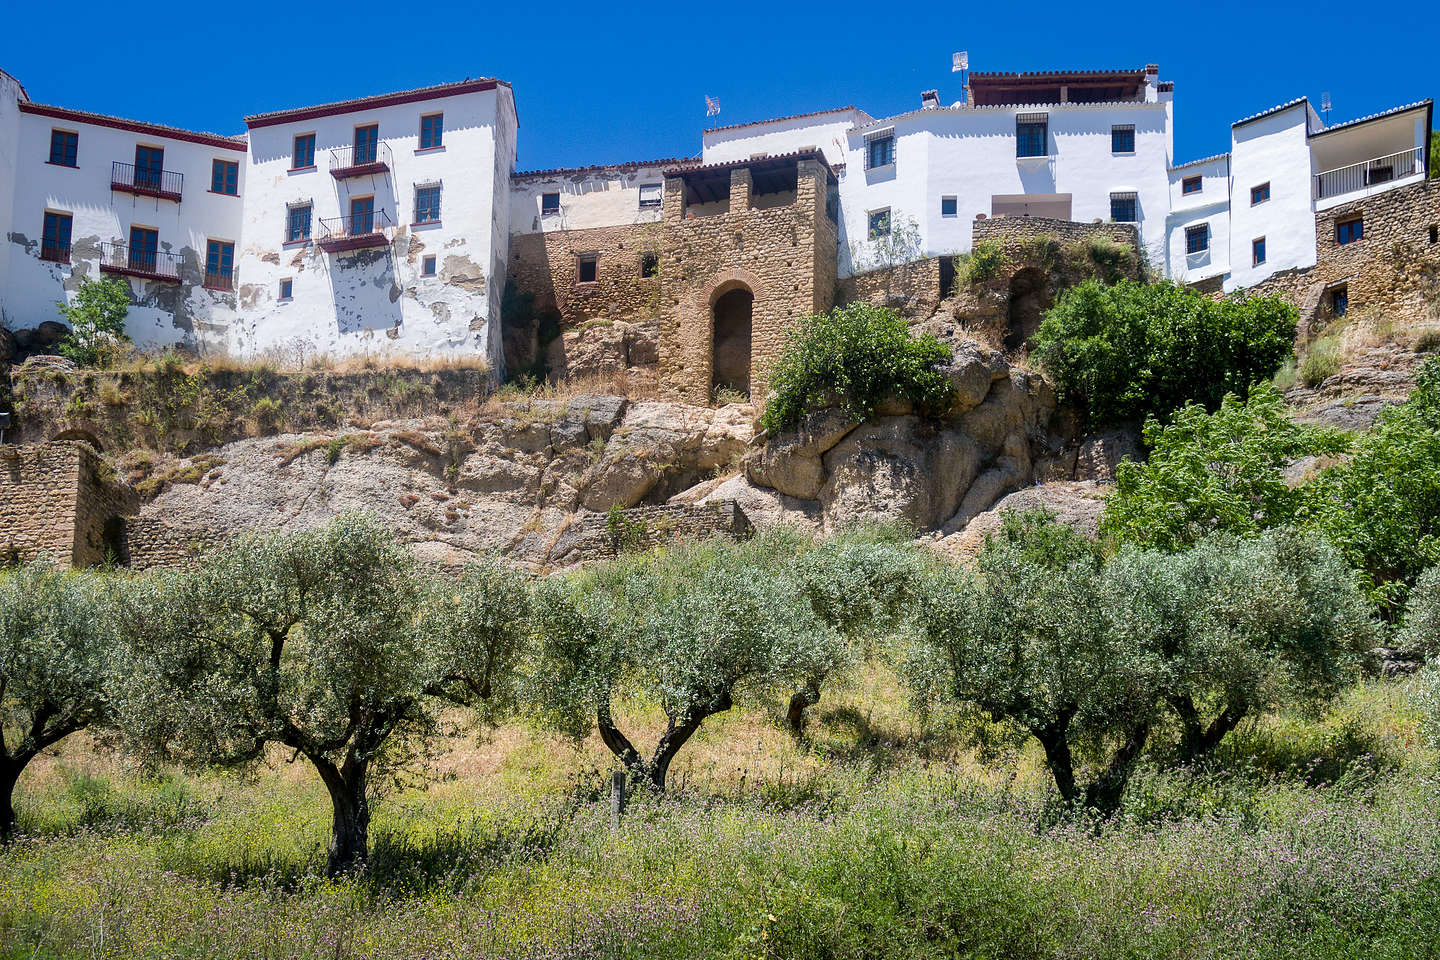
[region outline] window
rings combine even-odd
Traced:
[[[1209,234],[1208,224],[1186,228],[1186,254],[1195,254],[1202,253],[1208,250],[1209,240]]]
[[[1112,153],[1135,153],[1135,130],[1134,125],[1113,125],[1112,130]]]
[[[375,163],[378,155],[378,123],[356,127],[354,137],[354,147],[352,163],[358,165]]]
[[[139,187],[146,187],[157,190],[161,188],[163,177],[163,162],[164,152],[163,148],[137,145],[135,152],[135,169],[134,186]]]
[[[238,162],[215,159],[212,163],[212,192],[234,196],[238,194]]]
[[[1252,206],[1268,201],[1270,198],[1270,184],[1267,182],[1251,188],[1250,194],[1250,198]]]
[[[645,253],[641,255],[640,264],[640,277],[645,279],[656,278],[660,277],[659,262],[659,258],[657,254],[651,253]]]
[[[207,245],[206,268],[204,287],[216,289],[232,289],[233,277],[234,243],[215,240],[208,240]]]
[[[435,113],[421,116],[420,121],[420,132],[419,145],[420,149],[433,149],[443,145],[443,113]]]
[[[57,130],[52,130],[49,163],[59,165],[73,167],[77,167],[78,133],[69,131]]]
[[[591,254],[578,256],[578,283],[589,283],[598,281],[598,255]]]
[[[128,264],[131,269],[152,272],[156,269],[158,257],[158,230],[133,225],[130,232],[130,240],[128,252]]]
[[[286,243],[306,241],[311,237],[311,224],[312,206],[308,204],[301,204],[287,208],[286,229]]]
[[[1336,226],[1336,244],[1345,245],[1363,239],[1363,219],[1358,217],[1346,221],[1338,222]]]
[[[374,232],[374,196],[351,198],[350,205],[349,226],[351,235],[362,235]]]
[[[428,255],[422,258],[422,267],[421,272],[423,276],[432,277],[436,275],[437,263],[437,259],[436,255]]]
[[[1186,177],[1182,181],[1182,195],[1190,195],[1202,192],[1203,182],[1203,177],[1197,176]]]
[[[1252,265],[1257,266],[1264,264],[1266,260],[1266,241],[1263,236],[1252,241]]]
[[[1129,223],[1138,222],[1137,208],[1138,196],[1135,192],[1118,192],[1110,194],[1110,215],[1112,220],[1119,223]]]
[[[1048,114],[1019,114],[1016,118],[1016,156],[1021,158],[1048,156]]]
[[[866,139],[866,161],[867,169],[873,169],[895,163],[895,145],[893,131],[871,137]]]
[[[1338,317],[1342,317],[1346,315],[1348,311],[1348,288],[1344,284],[1331,289],[1329,296],[1330,305],[1333,313]]]
[[[315,148],[316,138],[314,133],[298,135],[294,138],[292,160],[292,169],[307,169],[315,166]]]
[[[868,237],[872,239],[889,235],[891,231],[891,210],[887,208],[871,212],[868,217]]]
[[[640,189],[639,206],[643,208],[661,206],[663,197],[663,184],[655,183],[653,184],[641,184]]]
[[[1371,164],[1366,166],[1365,173],[1365,179],[1367,186],[1392,181],[1395,175],[1395,169],[1393,164],[1377,165]]]
[[[293,278],[284,278],[279,281],[278,299],[282,301],[290,301],[293,297]]]
[[[441,189],[440,185],[416,186],[415,195],[415,223],[436,223],[440,222]]]
[[[957,216],[958,210],[957,198],[953,196],[946,196],[941,198],[941,217],[953,217]]]
[[[1429,229],[1429,242],[1432,244],[1440,243],[1440,225],[1431,225]]]
[[[69,214],[47,211],[44,216],[41,252],[41,259],[61,263],[68,263],[70,259],[70,250],[72,218]]]
[[[558,214],[560,210],[560,194],[556,192],[542,194],[541,201],[541,212],[542,216],[553,215]]]

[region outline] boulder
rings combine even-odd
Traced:
[[[803,500],[787,496],[773,489],[755,486],[742,475],[728,478],[715,485],[709,492],[695,502],[703,506],[715,501],[735,501],[754,527],[791,526],[817,531],[822,527],[822,514],[819,504],[813,500]]]
[[[1007,513],[1043,510],[1052,514],[1060,522],[1092,539],[1098,536],[1099,519],[1107,496],[1112,488],[1094,483],[1066,481],[1025,487],[1002,498],[988,509],[974,516],[960,529],[935,541],[934,546],[937,551],[953,559],[972,557],[987,536],[998,532]]]
[[[818,495],[829,527],[862,521],[902,519],[921,529],[933,528],[953,514],[978,471],[983,455],[972,438],[961,429],[943,428],[916,416],[880,418],[856,428],[822,457],[828,479]]]
[[[1143,459],[1139,435],[1134,429],[1123,428],[1088,437],[1081,442],[1076,458],[1074,473],[1074,480],[1112,483],[1115,479],[1115,471],[1121,461],[1127,457],[1136,460]]]
[[[820,457],[844,438],[856,425],[856,421],[839,408],[830,408],[807,415],[798,426],[775,436],[745,462],[746,477],[756,485],[772,488],[786,495],[803,499],[816,499],[826,479],[826,472]]]
[[[1006,378],[1008,371],[1008,366],[999,352],[973,340],[965,340],[957,344],[952,344],[952,358],[939,369],[951,383],[952,397],[949,412],[952,416],[966,413],[981,404],[989,393],[993,382]]]

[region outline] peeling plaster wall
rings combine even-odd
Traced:
[[[514,163],[515,113],[508,87],[252,128],[239,293],[243,319],[232,332],[231,348],[242,355],[272,351],[342,356],[361,353],[498,355],[498,315],[508,228],[508,198],[503,186]],[[383,211],[395,225],[387,247],[328,254],[314,243],[285,244],[287,205],[307,202],[312,205],[312,239],[321,236],[320,220],[347,215],[351,198],[373,194],[377,216]],[[391,169],[385,173],[337,181],[331,174],[331,149],[352,145],[355,126],[378,123],[381,143],[389,147]],[[415,187],[441,184],[441,221],[436,224],[415,224]],[[444,113],[443,148],[423,151],[417,149],[422,114]],[[315,169],[291,170],[294,136],[315,133]],[[279,300],[281,278],[293,280],[293,300]],[[437,256],[437,275],[422,276],[423,259]]]
[[[653,185],[663,193],[663,165],[638,165],[612,167],[553,174],[521,174],[512,179],[510,186],[511,234],[521,235],[660,222],[662,215],[662,205],[640,207],[641,185]],[[560,193],[560,212],[541,217],[541,200],[544,193]]]
[[[58,319],[55,302],[69,298],[84,276],[98,278],[102,242],[128,244],[131,226],[142,226],[158,230],[160,251],[182,256],[181,284],[127,277],[132,299],[126,332],[139,346],[150,347],[183,344],[198,346],[222,344],[235,312],[234,294],[203,288],[207,239],[225,240],[240,246],[242,207],[247,187],[243,151],[70,120],[20,113],[17,162],[10,226],[4,238],[8,260],[4,302],[6,322],[19,329]],[[138,196],[110,189],[112,162],[134,163],[136,144],[164,147],[164,169],[184,175],[180,202]],[[39,259],[45,212],[65,212],[72,216],[71,264],[59,264]],[[78,132],[77,168],[48,163],[52,128]],[[211,193],[212,161],[217,158],[239,162],[239,197]]]

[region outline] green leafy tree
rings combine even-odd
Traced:
[[[124,344],[129,342],[125,327],[130,299],[129,285],[119,278],[108,277],[97,280],[84,277],[69,304],[63,301],[57,304],[58,311],[70,327],[70,332],[59,347],[62,354],[80,365],[93,366],[113,357]]]
[[[1396,637],[1398,648],[1427,660],[1440,658],[1440,566],[1430,568],[1420,576],[1409,596],[1402,626]]]
[[[13,792],[22,770],[42,751],[72,733],[90,726],[105,715],[113,645],[107,595],[118,587],[113,579],[99,574],[62,572],[42,561],[0,575],[0,842],[9,841],[15,830]]]
[[[1009,724],[1040,742],[1062,802],[1107,814],[1115,810],[1157,716],[1165,665],[1143,631],[1124,629],[1126,621],[1116,613],[1128,599],[1109,589],[1096,551],[1048,520],[1018,524],[1007,534],[987,540],[972,570],[940,566],[927,578],[915,618],[916,642],[906,662],[906,677],[923,698],[972,705],[993,721]],[[1077,749],[1097,757],[1098,772],[1082,786],[1077,773]]]
[[[1375,606],[1390,620],[1398,619],[1410,587],[1425,569],[1440,563],[1440,359],[1431,359],[1417,372],[1416,386],[1406,402],[1383,411],[1373,429],[1357,438],[1351,458],[1321,472],[1307,487],[1306,510],[1307,524],[1332,540],[1359,575]]]
[[[839,404],[857,419],[867,419],[879,403],[888,397],[899,397],[926,408],[940,408],[949,397],[950,383],[937,368],[949,359],[948,349],[931,335],[912,336],[904,320],[895,311],[860,302],[805,318],[798,325],[769,372],[773,396],[768,399],[760,421],[764,428],[773,432],[795,424],[808,412]]]
[[[494,563],[470,570],[457,582],[427,584],[407,550],[377,520],[350,514],[314,530],[296,534],[249,536],[204,559],[188,571],[148,577],[125,627],[134,668],[119,700],[120,725],[130,742],[148,755],[201,765],[242,766],[259,762],[273,743],[309,760],[329,793],[333,813],[327,873],[332,876],[363,867],[368,854],[370,791],[380,773],[396,772],[436,734],[436,710],[441,702],[476,703],[505,694],[525,637],[529,593],[521,577]]]
[[[1151,416],[1163,419],[1188,402],[1214,410],[1228,392],[1242,394],[1255,382],[1268,379],[1291,352],[1298,315],[1294,308],[1278,296],[1212,300],[1172,282],[1143,283],[1126,279],[1110,287],[1092,279],[1065,291],[1045,319],[1035,337],[1033,353],[1055,383],[1060,399],[1083,406],[1091,426],[1142,421]]]
[[[817,617],[793,580],[773,573],[770,542],[739,544],[718,540],[654,553],[629,556],[598,565],[571,579],[547,582],[537,595],[537,622],[543,639],[532,672],[535,705],[545,720],[579,737],[597,728],[602,741],[637,781],[663,792],[672,760],[707,718],[730,709],[739,699],[792,691],[845,654],[835,633]],[[666,727],[647,757],[621,729],[615,715],[615,702],[624,695],[661,707]]]
[[[1430,136],[1429,151],[1429,165],[1430,177],[1440,179],[1440,131],[1432,131]]]
[[[1107,499],[1100,529],[1119,542],[1172,551],[1184,549],[1217,530],[1245,536],[1268,528],[1295,522],[1306,497],[1302,488],[1286,481],[1285,467],[1300,457],[1343,451],[1347,439],[1338,433],[1298,424],[1290,419],[1281,394],[1267,384],[1256,384],[1245,401],[1231,393],[1212,414],[1196,403],[1182,407],[1167,425],[1152,417],[1145,423],[1144,439],[1151,452],[1146,462],[1123,461],[1116,470],[1116,491]]]

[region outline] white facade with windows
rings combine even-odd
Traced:
[[[666,159],[647,162],[578,168],[533,171],[513,176],[510,185],[510,233],[525,234],[655,222],[662,219],[664,169],[689,162],[682,159]]]

